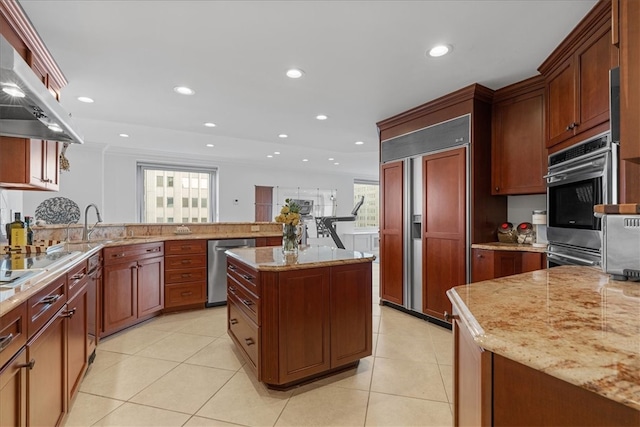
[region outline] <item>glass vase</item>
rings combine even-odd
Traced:
[[[298,254],[299,238],[299,226],[290,224],[283,224],[283,228],[282,249],[284,254]]]

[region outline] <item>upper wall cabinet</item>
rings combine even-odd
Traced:
[[[503,88],[495,92],[493,105],[492,156],[492,195],[543,194],[547,191],[543,177],[547,168],[547,152],[545,148],[544,125],[544,80],[542,76],[537,76]]]
[[[601,0],[556,49],[538,69],[545,77],[546,93],[546,146],[554,151],[564,148],[587,137],[609,130],[609,70],[618,65],[618,48],[611,43],[611,0]]]

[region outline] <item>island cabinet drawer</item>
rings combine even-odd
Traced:
[[[238,307],[238,303],[234,299],[230,299],[228,305],[228,326],[230,334],[246,355],[250,365],[258,377],[258,363],[260,328],[243,314],[242,310]]]
[[[206,254],[207,248],[207,240],[180,240],[176,241],[165,241],[165,254],[168,255],[201,254]]]
[[[206,268],[206,254],[192,254],[180,255],[166,256],[165,261],[165,270],[175,269],[194,268]],[[167,249],[165,246],[165,255],[168,255]]]
[[[87,261],[83,261],[77,265],[67,272],[68,294],[68,300],[72,299],[75,294],[81,289],[84,284],[88,282],[87,269]]]
[[[7,313],[0,318],[0,369],[27,343],[27,329],[26,325],[27,315],[27,303],[24,302]]]
[[[108,247],[103,250],[104,262],[105,266],[123,262],[135,261],[164,255],[164,246],[163,242],[156,242],[152,243],[134,244],[114,247]]]
[[[165,267],[165,284],[186,282],[205,281],[207,276],[206,272],[206,268],[187,268],[171,270],[167,270]]]
[[[258,325],[260,325],[260,300],[256,296],[249,292],[241,286],[234,282],[234,279],[228,279],[228,299],[233,299],[241,310]]]
[[[206,301],[206,290],[205,283],[201,282],[196,283],[191,283],[169,284],[165,285],[165,308],[179,307],[194,304],[199,304]]]
[[[27,302],[27,330],[29,339],[35,335],[67,302],[67,290],[66,274],[59,277],[40,291],[29,298]]]
[[[227,275],[243,286],[252,293],[257,296],[260,296],[260,280],[258,272],[235,260],[227,256]]]

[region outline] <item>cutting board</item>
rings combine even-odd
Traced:
[[[600,204],[594,206],[594,213],[611,214],[640,214],[640,203],[633,203],[629,204]]]

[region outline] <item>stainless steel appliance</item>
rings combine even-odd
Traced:
[[[548,158],[548,173],[545,177],[547,181],[547,238],[549,242],[548,253],[549,266],[569,264],[584,265],[600,265],[602,257],[602,230],[601,219],[594,215],[594,206],[598,204],[613,204],[617,202],[618,182],[618,144],[611,141],[611,134],[607,132],[553,154]]]
[[[208,275],[207,298],[206,307],[222,305],[226,304],[227,299],[226,282],[226,257],[225,250],[241,247],[255,247],[255,239],[229,239],[225,240],[208,240]]]
[[[612,274],[614,279],[619,280],[628,280],[640,281],[640,215],[634,215],[619,214],[615,215],[604,215],[603,220],[603,231],[604,241],[603,245],[604,259],[603,269],[607,274]]]

